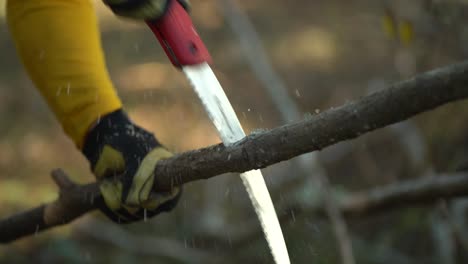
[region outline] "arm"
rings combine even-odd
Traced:
[[[153,193],[149,187],[154,180],[153,170],[158,160],[172,156],[157,140],[154,135],[133,123],[124,111],[121,101],[110,79],[104,60],[94,8],[90,0],[7,0],[7,14],[8,24],[21,59],[30,77],[60,123],[64,131],[89,161],[91,169],[99,181],[104,200],[100,209],[114,221],[121,223],[131,222],[173,209],[180,195],[180,188],[168,193]],[[165,8],[157,9],[155,3],[167,3],[161,0],[135,1],[115,1],[107,0],[106,3],[118,14],[138,18],[142,14],[146,15],[140,19],[145,19],[150,15],[162,15]],[[113,176],[123,174],[124,181],[115,180]]]

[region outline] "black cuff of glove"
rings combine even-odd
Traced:
[[[112,3],[112,1],[104,0],[103,0],[104,4],[105,4],[116,14],[121,14],[129,11],[136,10],[142,8],[146,5],[147,5],[149,0],[130,0],[124,1],[120,3]],[[169,3],[173,0],[167,0],[164,9],[165,12],[168,9]]]
[[[130,0],[124,1],[120,3],[112,3],[111,1],[107,0],[103,0],[104,4],[105,4],[117,15],[126,13],[143,8],[144,8],[145,4],[146,6],[150,0]],[[166,1],[163,12],[162,12],[161,16],[166,13],[173,1],[178,1],[187,12],[190,13],[190,4],[188,0],[166,0]],[[157,20],[161,17],[156,17],[155,20]]]
[[[122,183],[121,197],[124,202],[130,190],[135,174],[139,168],[140,164],[146,155],[152,150],[158,147],[163,147],[151,133],[131,122],[129,118],[123,110],[119,109],[101,118],[89,132],[86,137],[82,151],[90,163],[92,169],[98,178],[111,177],[120,176],[114,179]],[[110,210],[106,205],[103,198],[97,201],[98,208],[113,221],[121,224],[133,222],[152,217],[162,212],[167,212],[173,209],[176,205],[180,196],[180,192],[175,198],[165,202],[155,209],[147,210],[143,208],[139,208],[136,212],[129,213],[126,207],[122,207],[114,211]],[[124,164],[122,169],[118,164],[116,167],[108,166],[103,173],[102,168],[96,172],[95,168],[102,156],[106,147],[110,147],[118,153],[122,154]]]
[[[145,6],[149,4],[150,3],[147,2],[151,0],[130,0],[124,1],[120,3],[112,3],[108,0],[103,0],[103,1],[115,14],[124,16],[126,16],[122,14],[127,14],[137,10],[145,8]],[[165,4],[163,8],[163,12],[159,16],[154,18],[156,20],[160,18],[163,14],[165,14],[169,7],[172,1],[178,1],[176,0],[166,0]]]
[[[119,109],[99,119],[95,125],[87,135],[84,142],[82,152],[91,164],[92,169],[93,169],[99,158],[101,152],[104,145],[118,145],[115,143],[120,143],[122,149],[118,149],[123,151],[127,148],[133,148],[136,146],[130,145],[127,146],[126,142],[117,142],[117,140],[125,134],[139,139],[140,141],[148,143],[146,153],[156,146],[161,145],[152,134],[137,126],[133,123],[122,109]]]

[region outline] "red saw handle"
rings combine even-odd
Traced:
[[[155,21],[145,21],[157,38],[173,65],[179,68],[183,66],[198,64],[204,62],[211,63],[211,57],[206,47],[197,32],[188,13],[177,0],[171,0],[168,9],[163,17]]]

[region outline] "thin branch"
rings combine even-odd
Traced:
[[[347,195],[338,201],[338,205],[340,210],[346,218],[355,218],[378,214],[384,212],[388,212],[389,210],[429,205],[432,205],[439,200],[456,198],[468,196],[468,174],[456,173],[458,174],[450,174],[434,176],[390,184],[389,185]],[[294,218],[301,214],[312,214],[324,216],[326,208],[322,205],[308,208],[300,204],[289,206],[294,212]],[[279,220],[286,221],[291,217],[291,214],[286,214]],[[252,237],[246,237],[246,241],[252,240]]]
[[[448,212],[448,216],[453,224],[456,235],[459,242],[462,248],[466,252],[468,252],[468,233],[466,229],[467,217],[468,199],[464,198],[465,199],[458,199],[452,202],[450,208],[452,209]]]
[[[267,91],[273,102],[278,107],[279,113],[283,121],[290,122],[297,121],[301,114],[297,105],[289,94],[284,81],[282,79],[272,67],[267,54],[255,29],[247,15],[242,11],[234,0],[220,0],[220,5],[225,16],[234,33],[238,36],[240,46],[251,69]]]
[[[450,223],[444,214],[444,208],[440,208],[444,206],[443,201],[441,201],[438,208],[432,212],[431,219],[431,227],[433,243],[435,248],[435,255],[439,263],[454,264],[456,263],[456,247],[455,238],[453,235],[453,231],[451,228]]]
[[[309,152],[322,149],[338,142],[355,138],[367,132],[404,120],[417,114],[456,100],[465,99],[468,95],[468,62],[465,62],[431,71],[360,99],[338,108],[329,110],[303,121],[282,126],[266,132],[253,134],[230,146],[218,145],[183,153],[159,162],[155,169],[156,178],[155,190],[166,190],[174,186],[197,180],[207,179],[226,172],[242,172],[254,169],[259,169],[294,157]],[[68,187],[62,186],[59,198],[53,202],[0,220],[0,242],[7,242],[56,226],[68,223],[83,214],[96,208],[96,203],[103,199],[98,194],[97,183]],[[442,197],[448,193],[441,193]]]
[[[333,228],[340,251],[341,256],[343,264],[352,264],[356,263],[353,252],[352,241],[349,233],[347,224],[344,218],[343,214],[338,206],[336,201],[333,196],[330,192],[331,186],[326,176],[320,174],[320,180],[323,185],[328,187],[322,187],[322,192],[326,192],[323,196],[324,200],[324,206],[328,216],[332,224]]]
[[[428,177],[423,177],[419,179],[395,183],[365,191],[348,194],[342,197],[337,202],[338,208],[346,218],[353,218],[364,217],[381,213],[394,209],[408,208],[413,207],[431,205],[440,200],[464,197],[468,196],[468,174],[456,173],[458,174],[446,174]],[[282,223],[298,218],[302,215],[311,215],[324,217],[328,214],[324,212],[330,208],[322,203],[318,205],[306,206],[302,204],[293,204],[287,205],[283,208],[277,211],[284,212],[278,215]],[[226,231],[229,234],[235,234],[230,237],[230,242],[225,244],[235,248],[241,245],[245,245],[263,235],[262,230],[255,227],[254,223],[246,222],[241,227]],[[224,238],[212,233],[211,237],[223,241]]]
[[[357,217],[379,212],[386,211],[390,209],[414,206],[418,205],[431,204],[441,199],[447,199],[466,196],[468,195],[468,174],[459,173],[452,174],[424,177],[420,179],[397,183],[367,191],[351,195],[340,202],[341,211],[348,217]]]
[[[78,225],[77,231],[82,232],[94,239],[108,243],[127,251],[131,253],[147,255],[154,257],[163,257],[172,259],[181,263],[222,263],[222,258],[217,252],[210,252],[200,249],[188,247],[189,246],[172,239],[158,238],[146,235],[139,235],[137,236],[115,225],[94,219],[82,224]]]
[[[96,203],[100,199],[100,195],[98,185],[94,183],[83,185],[78,185],[72,182],[62,170],[53,170],[52,177],[60,189],[58,198],[54,201],[26,211],[18,213],[6,218],[0,220],[0,243],[6,243],[22,237],[37,233],[52,227],[66,224],[88,212],[96,209]]]

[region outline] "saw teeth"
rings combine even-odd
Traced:
[[[201,101],[211,120],[215,126],[221,139],[225,145],[233,144],[245,137],[245,133],[232,107],[216,77],[207,63],[183,67],[183,70]],[[289,264],[290,262],[286,246],[278,219],[270,196],[265,182],[260,170],[251,170],[240,175],[259,220],[275,262],[276,263]]]

